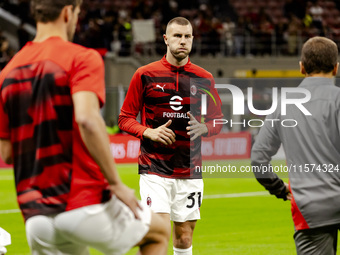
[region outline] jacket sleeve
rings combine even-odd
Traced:
[[[270,170],[271,166],[270,161],[271,163],[272,156],[276,154],[281,144],[280,138],[278,133],[279,123],[270,121],[265,121],[264,124],[256,138],[256,139],[251,151],[251,163],[253,172],[258,182],[266,188],[271,194],[275,195],[280,198],[286,199],[286,188],[284,182],[278,177],[276,173]],[[277,118],[268,116],[267,119],[279,119]]]
[[[214,127],[214,120],[223,118],[223,116],[221,108],[222,104],[216,88],[215,87],[215,82],[213,78],[213,77],[210,78],[211,82],[210,93],[211,94],[207,95],[208,100],[207,101],[208,105],[207,114],[205,117],[205,123],[208,129],[208,133],[206,135],[207,137],[219,134],[222,128],[222,125],[215,125]]]
[[[143,112],[142,114],[143,104],[143,87],[139,68],[135,73],[131,80],[129,88],[122,107],[121,112],[118,119],[118,125],[120,129],[136,137],[141,139],[143,138],[143,134],[147,127],[139,123],[136,119],[140,111],[143,119]]]
[[[8,115],[5,112],[3,102],[0,96],[0,138],[3,139],[10,139],[9,121]]]

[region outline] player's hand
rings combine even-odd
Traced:
[[[292,194],[290,193],[289,186],[287,183],[284,183],[286,187],[286,199],[290,201],[292,198]]]
[[[142,208],[134,194],[135,192],[134,190],[128,187],[124,184],[120,182],[114,185],[110,185],[110,189],[113,195],[114,195],[125,204],[129,207],[134,214],[136,219],[140,219],[140,217],[137,211],[137,207],[138,208],[142,210]]]
[[[158,127],[159,128],[151,129],[153,128],[148,128],[144,131],[143,136],[155,142],[159,142],[165,145],[170,145],[176,141],[175,138],[175,134],[172,130],[168,128],[171,125],[172,121],[173,120],[169,120],[168,122],[163,125]]]
[[[205,134],[208,133],[208,129],[206,125],[198,122],[193,115],[189,112],[186,114],[190,117],[190,121],[188,122],[189,126],[188,125],[186,129],[190,132],[187,132],[187,134],[191,136],[190,140],[192,141],[196,139],[196,138]]]
[[[292,198],[292,194],[290,193],[289,186],[287,183],[284,183],[285,187],[284,189],[281,189],[280,193],[274,195],[278,198],[280,198],[284,200],[284,201],[289,200],[289,202]]]

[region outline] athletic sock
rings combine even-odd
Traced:
[[[192,246],[188,247],[190,248],[184,249],[173,247],[174,255],[192,255]]]

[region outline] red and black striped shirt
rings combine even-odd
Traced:
[[[214,135],[219,133],[221,129],[221,125],[213,127],[213,120],[222,118],[221,107],[221,102],[217,92],[214,86],[214,80],[211,74],[199,66],[192,64],[189,60],[186,65],[179,67],[173,66],[168,62],[165,56],[160,60],[137,69],[131,81],[130,86],[119,116],[119,127],[130,134],[141,139],[141,152],[138,159],[139,167],[139,173],[155,174],[161,176],[169,178],[202,178],[201,173],[195,172],[194,169],[195,165],[201,165],[201,137],[191,142],[186,129],[189,119],[186,112],[190,111],[200,123],[201,120],[201,98],[202,94],[207,95],[207,115],[205,115],[205,123],[208,128],[208,136]],[[143,139],[143,133],[146,128],[156,128],[166,123],[169,119],[173,119],[170,128],[176,133],[176,142],[171,145],[165,145],[154,142],[148,139]],[[136,118],[139,113],[141,114],[141,123],[137,122]]]
[[[91,204],[101,203],[107,184],[99,168],[90,155],[82,141],[77,124],[74,120],[72,94],[81,91],[91,91],[97,94],[99,100],[103,105],[105,96],[104,73],[103,62],[99,54],[94,51],[63,40],[58,37],[52,37],[40,43],[30,42],[17,54],[0,74],[0,138],[11,140],[13,151],[14,169],[18,203],[25,219],[35,215],[48,215]]]

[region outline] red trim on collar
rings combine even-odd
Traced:
[[[180,67],[172,65],[166,60],[166,56],[165,54],[161,60],[161,63],[166,67],[172,70],[183,70],[189,67],[191,64],[190,58],[188,58],[188,62],[183,66],[178,66]]]

